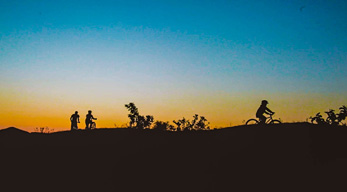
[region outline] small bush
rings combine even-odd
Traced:
[[[130,128],[141,129],[143,129],[150,128],[150,127],[154,120],[153,116],[148,115],[146,116],[141,116],[138,111],[138,109],[135,105],[134,103],[128,103],[130,104],[125,104],[125,106],[128,110],[131,113],[127,115],[130,119],[130,123],[129,124]]]
[[[347,107],[343,105],[343,106],[339,108],[340,110],[340,111],[337,115],[333,109],[329,109],[331,110],[324,112],[327,114],[327,118],[325,120],[323,117],[320,113],[317,113],[316,116],[312,117],[310,117],[311,121],[311,123],[324,124],[336,125],[343,124],[343,122],[342,121],[346,119],[347,113]]]
[[[201,115],[199,120],[199,115],[195,114],[193,117],[193,121],[192,119],[191,121],[184,118],[181,119],[176,121],[174,119],[173,123],[177,126],[176,129],[178,131],[184,131],[201,130],[210,130],[209,123],[205,117]]]
[[[173,130],[173,126],[168,123],[170,122],[156,121],[154,124],[153,129],[159,131],[170,131],[168,130],[172,131]]]
[[[35,130],[35,132],[40,133],[50,133],[54,131],[54,129],[49,129],[49,127],[36,127]]]

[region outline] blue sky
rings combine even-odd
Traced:
[[[137,103],[166,102],[171,101],[175,98],[187,99],[192,96],[199,100],[207,95],[209,99],[220,99],[221,95],[246,95],[291,94],[334,94],[341,95],[346,93],[347,49],[346,31],[347,27],[347,3],[343,1],[313,1],[307,0],[285,1],[107,1],[0,1],[0,87],[2,92],[17,95],[19,101],[26,95],[27,102],[33,103],[31,98],[36,97],[48,102],[59,101],[66,104],[79,103],[75,107],[83,108],[81,103],[93,101],[93,105],[85,106],[95,108],[108,106],[99,103],[109,102],[113,99],[121,101],[137,101]]]

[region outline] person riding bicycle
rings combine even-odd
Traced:
[[[78,124],[76,123],[80,123],[78,112],[79,111],[75,111],[75,113],[71,115],[70,119],[71,123],[71,130],[77,130],[78,128]]]
[[[267,115],[272,115],[275,113],[268,108],[267,107],[268,101],[266,100],[262,100],[261,104],[256,113],[256,117],[259,118],[260,121],[259,124],[265,124],[266,118],[264,115],[264,113],[269,114]]]
[[[92,112],[93,111],[89,110],[87,115],[86,116],[85,122],[86,126],[86,129],[91,129],[91,126],[93,122],[92,120],[95,119],[93,120],[97,120],[97,118],[94,118],[92,114]]]

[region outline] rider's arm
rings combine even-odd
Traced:
[[[270,109],[266,107],[265,113],[269,115],[273,114],[274,112],[270,110]]]

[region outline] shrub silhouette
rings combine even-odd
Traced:
[[[310,117],[311,121],[311,123],[323,124],[338,125],[342,123],[342,121],[346,119],[347,113],[347,107],[344,105],[338,109],[340,109],[340,112],[337,114],[334,113],[336,112],[332,109],[329,109],[331,110],[324,112],[326,113],[328,117],[324,120],[324,119],[320,113],[317,113],[315,117]]]
[[[174,119],[173,123],[177,126],[170,125],[169,122],[160,121],[156,121],[154,124],[153,128],[154,130],[163,131],[182,131],[203,130],[210,130],[209,123],[207,120],[204,116],[200,116],[200,120],[198,114],[193,115],[193,120],[188,120],[183,117],[183,118],[176,121]],[[142,129],[150,128],[154,120],[153,116],[149,115],[145,116],[140,115],[138,109],[133,102],[128,104],[125,104],[125,106],[128,110],[129,112],[128,116],[130,120],[129,124],[129,128]]]
[[[175,129],[178,131],[183,131],[186,127],[187,122],[185,118],[182,119],[177,121],[174,120],[173,123],[176,124],[177,128]]]
[[[210,130],[210,128],[209,124],[210,124],[204,116],[200,116],[200,120],[197,122],[196,127],[197,129],[204,130]]]
[[[315,117],[310,117],[311,121],[311,123],[317,122],[315,123],[319,124],[326,124],[325,120],[324,119],[320,113],[321,112],[317,113]]]
[[[318,124],[325,124],[325,120],[324,120],[322,115],[320,113],[320,112],[315,115],[317,116],[311,117],[310,116],[311,122],[312,123],[316,122]]]
[[[337,117],[338,121],[341,122],[341,121],[346,119],[347,115],[347,107],[344,105],[338,109],[340,109],[340,111]]]
[[[125,104],[125,106],[128,110],[131,113],[127,115],[130,119],[130,123],[129,124],[130,128],[141,129],[150,128],[150,127],[154,120],[153,116],[149,115],[145,116],[141,116],[138,111],[138,109],[135,105],[134,103],[128,103],[130,104]]]
[[[184,118],[181,119],[176,121],[174,119],[173,123],[176,124],[177,128],[175,129],[178,131],[184,131],[201,130],[210,130],[209,123],[205,117],[202,116],[201,115],[199,120],[199,115],[195,114],[192,121],[188,120],[187,120]]]
[[[175,131],[174,126],[169,124],[169,122],[157,121],[154,124],[153,129],[159,131]]]
[[[339,124],[338,120],[337,122],[337,117],[333,109],[328,110],[330,111],[325,112],[328,116],[326,119],[326,121],[328,124],[335,125]]]
[[[35,130],[35,132],[40,133],[50,133],[54,131],[54,129],[49,129],[49,127],[36,127]]]

